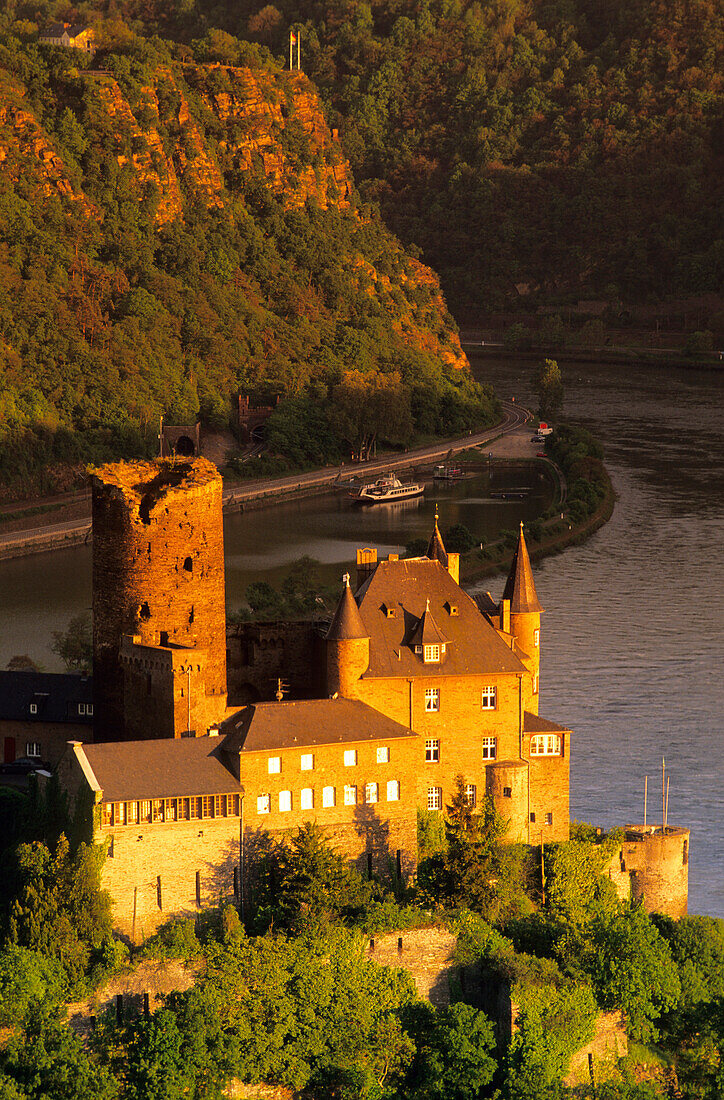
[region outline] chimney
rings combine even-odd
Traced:
[[[500,615],[500,630],[506,633],[510,633],[510,599],[501,599],[499,607]]]
[[[355,591],[373,574],[377,566],[377,548],[362,548],[357,550],[357,582]]]

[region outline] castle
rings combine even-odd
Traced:
[[[220,476],[211,462],[196,460],[109,465],[93,476],[94,695],[95,744],[71,742],[57,769],[61,784],[73,798],[83,794],[95,807],[95,837],[108,847],[102,882],[114,898],[116,928],[134,939],[146,935],[172,914],[187,913],[232,892],[242,898],[255,847],[267,837],[314,820],[362,873],[406,881],[417,868],[417,810],[443,811],[462,775],[466,799],[475,808],[489,797],[507,824],[506,839],[533,845],[568,839],[571,731],[539,715],[541,613],[522,527],[502,599],[472,598],[459,586],[459,558],[445,549],[436,521],[425,556],[379,560],[374,549],[358,550],[356,580],[346,573],[332,624],[250,625],[243,637],[226,627]],[[291,699],[276,699],[273,687],[291,669]]]

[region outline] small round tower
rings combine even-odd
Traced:
[[[343,697],[354,698],[357,693],[357,685],[360,678],[369,666],[369,653],[370,639],[361,617],[360,612],[349,585],[349,574],[345,574],[343,591],[332,622],[326,636],[327,660],[327,693],[331,695],[338,694]]]
[[[507,760],[487,764],[485,769],[486,781],[486,796],[490,799],[503,821],[508,822],[508,827],[502,839],[508,844],[528,841],[528,762],[524,760]]]
[[[182,647],[204,651],[203,683],[194,683],[194,695],[219,698],[220,718],[226,702],[225,594],[221,478],[213,463],[201,458],[188,461],[124,462],[109,464],[94,471],[92,482],[93,508],[93,618],[95,725],[102,740],[125,737],[124,678],[120,652],[123,635],[132,636],[135,645],[166,648],[171,654]]]

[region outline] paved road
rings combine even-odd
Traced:
[[[226,488],[223,494],[224,503],[233,507],[252,499],[275,495],[291,490],[339,484],[358,479],[368,480],[373,475],[393,469],[402,469],[439,459],[474,446],[484,445],[523,426],[530,415],[529,411],[510,402],[500,401],[504,418],[494,427],[462,437],[410,450],[400,455],[385,457],[362,465],[334,466],[278,478],[249,480]],[[90,538],[91,526],[87,516],[56,523],[49,522],[37,527],[0,535],[0,556],[11,556],[13,548],[24,547],[26,552],[34,546],[45,549],[71,540],[76,544],[81,536]]]

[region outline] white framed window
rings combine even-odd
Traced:
[[[365,792],[365,801],[372,804],[377,803],[379,799],[379,790],[377,782],[371,782],[366,785]]]
[[[533,674],[532,682],[532,686],[533,694],[538,694],[538,676]]]
[[[279,812],[289,812],[292,808],[292,793],[288,790],[279,791]]]
[[[423,654],[422,653],[422,645],[415,645],[415,653],[419,655]]]
[[[389,763],[390,756],[390,752],[389,747],[385,746],[377,747],[376,752],[376,760],[378,764],[385,763]]]
[[[437,712],[440,708],[440,688],[425,688],[425,712]]]
[[[440,743],[439,739],[427,739],[425,743],[425,758],[426,762],[439,762],[440,758]]]
[[[38,705],[35,703],[31,703],[29,706],[29,713],[35,716],[38,712]]]
[[[357,805],[357,789],[356,785],[345,785],[344,790],[344,805]]]
[[[540,641],[540,629],[536,628],[533,633],[533,641],[535,647],[539,647]]]
[[[310,810],[314,808],[314,792],[312,788],[303,788],[300,793],[300,808],[303,810]]]
[[[429,787],[427,791],[427,806],[428,810],[440,810],[442,807],[442,788],[438,787]]]
[[[400,797],[400,784],[399,780],[391,780],[387,782],[387,801],[399,801]]]
[[[41,748],[41,744],[38,742],[26,742],[26,756],[31,757],[40,757],[42,753]]]
[[[482,709],[496,709],[497,701],[497,688],[493,685],[487,685],[482,688],[481,699],[481,705]]]
[[[464,796],[466,805],[472,808],[476,807],[477,803],[477,788],[475,784],[466,784],[464,790]]]
[[[562,747],[561,737],[554,734],[542,734],[531,737],[530,752],[532,756],[546,756],[561,755]]]
[[[324,808],[334,807],[336,803],[336,792],[334,786],[324,786],[322,794],[322,804]]]
[[[268,774],[281,774],[281,757],[277,756],[268,758]]]
[[[549,826],[553,826],[553,813],[548,811],[545,815],[545,824]]]
[[[423,659],[425,663],[439,663],[440,659],[440,654],[441,648],[439,644],[426,644],[424,647],[424,655]]]
[[[78,712],[79,716],[93,716],[93,703],[78,703]]]
[[[482,759],[495,759],[497,755],[497,738],[493,737],[482,737]]]
[[[314,770],[314,754],[310,753],[305,754],[301,754],[300,761],[300,770],[305,771]]]
[[[257,796],[257,814],[268,814],[270,811],[270,794],[269,793]]]
[[[355,766],[357,763],[357,751],[354,749],[350,749],[348,750],[344,750],[344,766]]]

